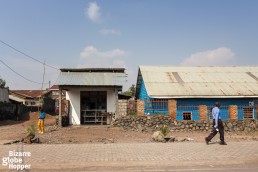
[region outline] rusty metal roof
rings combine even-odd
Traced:
[[[258,67],[243,67],[239,66],[233,67],[184,67],[162,66],[140,66],[138,75],[137,84],[138,91],[141,81],[142,77],[147,91],[147,92],[150,97],[157,98],[187,98],[187,97],[191,98],[198,97],[202,98],[213,97],[258,97]]]
[[[42,97],[42,95],[44,95],[48,93],[50,91],[46,90],[10,90],[10,94],[16,96],[18,96],[24,98],[28,98],[33,99]]]
[[[76,71],[72,70],[74,72],[66,71],[61,71],[58,78],[57,83],[57,85],[62,86],[117,86],[122,87],[123,84],[126,76],[125,73],[107,72],[84,72],[77,70]]]

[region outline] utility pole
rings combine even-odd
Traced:
[[[59,121],[58,119],[59,123],[59,126],[61,129],[62,125],[62,90],[59,86]]]

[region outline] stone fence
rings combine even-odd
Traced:
[[[171,130],[174,131],[210,131],[212,128],[212,120],[183,120],[179,121],[173,120],[172,119],[170,115],[151,115],[139,116],[129,115],[131,116],[126,116],[115,119],[112,124],[115,127],[122,127],[126,129],[130,129],[143,131],[152,130],[157,130],[161,128],[164,124],[168,124]],[[224,124],[225,131],[235,132],[236,131],[243,131],[247,132],[258,131],[258,120],[254,119],[235,120],[229,119],[231,120],[223,120]]]
[[[139,100],[117,100],[116,118],[119,118],[123,116],[132,115],[142,116],[150,114],[152,115],[155,114],[165,114],[169,115],[172,119],[173,120],[184,118],[184,116],[183,112],[187,112],[190,113],[190,119],[193,120],[199,119],[202,120],[209,120],[210,116],[210,109],[207,105],[185,106],[180,105],[180,106],[177,105],[177,101],[172,99],[170,100],[165,101],[145,100],[141,100],[137,99]],[[224,119],[226,118],[230,120],[236,120],[242,118],[246,118],[244,119],[250,118],[250,119],[254,118],[258,118],[258,106],[251,107],[253,108],[248,110],[241,109],[243,108],[236,105],[229,105],[223,108],[223,109],[227,113],[222,115],[224,115]],[[195,108],[193,109],[188,110],[190,109],[189,108]]]

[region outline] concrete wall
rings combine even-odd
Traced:
[[[6,88],[0,88],[0,102],[9,102],[9,90]]]
[[[106,91],[107,93],[107,112],[115,113],[116,111],[116,104],[118,97],[118,92],[116,89],[112,88],[69,88],[66,95],[66,100],[68,100],[70,101],[70,105],[69,120],[69,124],[76,125],[80,125],[81,123],[81,113],[80,96],[80,92],[83,91]]]
[[[118,91],[113,89],[111,90],[107,90],[107,112],[115,113],[116,111],[116,106],[118,98]]]
[[[117,109],[116,116],[114,117],[119,118],[125,116],[127,116],[127,112],[128,100],[118,100],[117,105]]]
[[[70,106],[69,119],[69,124],[76,125],[80,125],[81,123],[80,119],[81,115],[80,108],[80,90],[78,89],[69,89],[69,91],[67,91],[66,98],[66,99],[70,101],[70,104],[71,108]]]

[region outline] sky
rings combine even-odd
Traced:
[[[12,90],[44,89],[55,84],[61,68],[111,67],[124,67],[128,75],[124,84],[124,91],[136,82],[139,65],[198,66],[258,66],[258,0],[143,0],[53,0],[0,0],[0,77],[6,81],[6,85]]]

